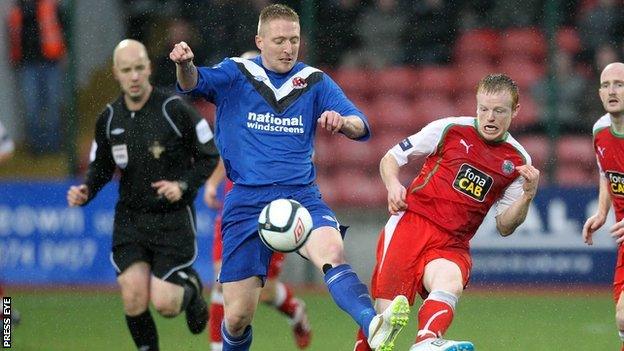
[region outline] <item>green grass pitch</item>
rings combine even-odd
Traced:
[[[460,301],[454,323],[446,336],[451,339],[473,340],[477,351],[504,350],[508,351],[597,350],[618,350],[620,345],[613,317],[614,306],[608,290],[584,292],[580,289],[574,290],[565,289],[532,293],[477,290],[467,290]],[[13,349],[27,351],[135,350],[124,321],[120,298],[116,292],[66,292],[33,291],[12,293],[13,307],[22,313],[22,323],[13,330]],[[352,351],[356,325],[335,306],[327,294],[302,291],[299,295],[306,301],[314,333],[310,351]],[[255,317],[253,351],[283,351],[296,350],[288,324],[280,314],[265,306],[261,306]],[[161,350],[209,350],[206,333],[194,337],[186,328],[184,317],[165,319],[154,313],[159,333]],[[413,312],[412,319],[399,337],[396,351],[406,351],[412,343],[416,330]]]

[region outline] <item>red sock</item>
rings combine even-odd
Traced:
[[[358,332],[354,349],[353,351],[372,351],[367,341],[367,338],[364,333],[362,329],[359,329]]]
[[[224,308],[222,303],[220,301],[219,303],[211,302],[209,310],[209,341],[212,343],[222,343],[221,329],[221,325],[224,318]]]
[[[423,303],[419,310],[418,317],[418,326],[419,330],[416,342],[419,342],[425,339],[435,337],[440,337],[444,334],[451,324],[454,314],[453,309],[448,303],[430,299],[426,299]]]
[[[282,283],[277,283],[276,291],[276,298],[274,304],[279,311],[291,318],[295,317],[296,310],[299,304],[298,300],[294,296],[290,287]]]

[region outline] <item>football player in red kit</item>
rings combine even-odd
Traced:
[[[292,328],[296,344],[299,349],[304,349],[308,347],[311,341],[311,329],[306,312],[305,303],[294,295],[291,288],[278,279],[281,272],[285,257],[284,253],[274,252],[271,259],[266,282],[260,297],[261,301],[272,306],[287,317]],[[217,282],[212,287],[209,315],[209,339],[211,346],[211,351],[220,351],[222,347],[222,339],[220,331],[224,315],[222,289],[221,284]],[[204,194],[204,201],[210,208],[221,208],[217,189],[221,182],[225,180],[224,192],[227,193],[232,188],[232,182],[225,177],[225,170],[221,161],[218,166],[206,183]],[[222,252],[221,219],[220,215],[215,219],[214,230],[213,253],[213,262],[215,274],[220,271]]]
[[[624,238],[624,86],[624,63],[617,62],[607,65],[601,73],[599,94],[606,113],[593,126],[594,147],[600,174],[599,196],[597,212],[587,220],[583,228],[583,239],[588,245],[592,245],[592,237],[595,231],[604,225],[609,209],[613,205],[616,222],[610,229],[611,236],[616,239],[618,245],[617,260],[614,277],[613,292],[616,305],[616,322],[619,332],[619,336],[623,343],[621,350],[624,351],[624,302],[622,298],[624,291],[624,248],[622,244]]]
[[[432,122],[417,133],[406,138],[387,152],[380,162],[380,174],[388,192],[388,209],[391,216],[381,232],[377,249],[377,260],[372,279],[372,293],[376,301],[376,309],[383,310],[396,295],[405,295],[413,305],[416,293],[424,299],[418,313],[418,330],[415,342],[409,351],[471,351],[475,349],[471,342],[446,340],[441,338],[452,322],[456,305],[469,279],[472,263],[468,244],[492,206],[496,207],[496,227],[502,236],[509,236],[525,219],[531,202],[536,193],[539,180],[539,171],[532,166],[530,157],[524,149],[507,131],[519,108],[518,86],[507,75],[497,74],[484,77],[478,84],[476,94],[477,117],[449,117]],[[409,162],[417,162],[425,160],[420,173],[407,189],[399,182],[399,168]],[[356,351],[370,350],[360,330],[355,347]]]

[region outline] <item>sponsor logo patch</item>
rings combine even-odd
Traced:
[[[492,186],[493,182],[493,178],[484,172],[468,164],[465,163],[461,165],[460,169],[455,178],[453,185],[455,189],[464,194],[477,201],[482,202]]]
[[[410,141],[409,138],[405,138],[398,144],[404,152],[412,148],[413,146]]]
[[[618,172],[610,171],[606,171],[605,174],[609,182],[612,193],[613,194],[617,196],[624,196],[624,174]]]

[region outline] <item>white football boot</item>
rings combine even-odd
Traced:
[[[402,295],[398,295],[393,300],[389,306],[380,314],[378,314],[374,317],[369,326],[368,343],[372,350],[379,351],[390,351],[394,350],[394,342],[398,334],[407,323],[409,319],[410,310],[408,301],[406,297]]]
[[[430,338],[413,345],[408,351],[474,351],[474,346],[471,342],[465,341],[455,341],[438,338]]]

